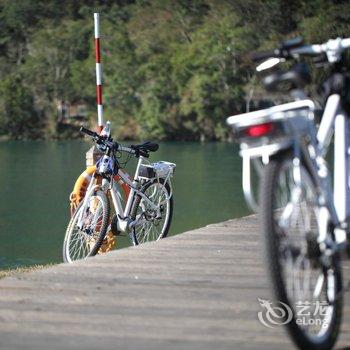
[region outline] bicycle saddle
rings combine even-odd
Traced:
[[[303,63],[299,63],[294,65],[291,69],[286,71],[282,70],[278,70],[278,71],[268,75],[263,79],[263,84],[267,91],[274,92],[279,89],[281,84],[287,86],[288,91],[289,90],[297,88],[304,88],[311,80],[310,72],[308,66]]]
[[[139,156],[143,156],[148,158],[149,156],[148,152],[154,152],[158,150],[159,146],[157,143],[154,143],[150,141],[149,141],[144,142],[144,143],[136,145],[131,145],[130,148],[132,148],[135,152],[137,157]]]
[[[135,146],[136,147],[140,149],[146,150],[147,151],[154,152],[158,150],[159,149],[159,145],[156,143],[149,141],[147,141],[143,143]]]

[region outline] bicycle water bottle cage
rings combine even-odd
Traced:
[[[297,63],[290,69],[286,71],[282,70],[279,70],[268,75],[262,81],[264,86],[267,91],[274,92],[278,90],[286,90],[288,91],[294,89],[303,89],[307,84],[311,82],[311,77],[310,73],[309,68],[305,63]]]

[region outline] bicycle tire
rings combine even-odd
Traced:
[[[283,267],[281,264],[280,255],[281,247],[279,244],[280,238],[274,216],[277,185],[278,178],[285,161],[292,161],[290,154],[284,153],[276,156],[270,160],[269,164],[265,167],[260,186],[260,220],[265,249],[265,258],[274,296],[277,301],[287,304],[292,309],[291,303],[286,288],[286,284],[283,275]],[[342,296],[342,277],[340,259],[339,254],[334,254],[332,261],[332,267],[334,270],[334,277],[335,281],[334,286],[336,298],[332,304],[333,308],[332,315],[327,330],[323,336],[318,339],[310,336],[298,325],[295,314],[290,322],[286,324],[287,331],[295,344],[301,349],[314,350],[322,350],[331,349],[336,342],[339,332],[342,316],[342,307],[343,303]],[[309,171],[304,167],[310,177]]]
[[[161,232],[156,239],[152,239],[147,241],[153,241],[166,238],[169,231],[171,225],[173,213],[173,195],[171,195],[170,199],[167,200],[168,206],[167,205],[168,214],[166,220],[164,224]],[[141,190],[142,193],[146,193],[153,185],[161,185],[165,189],[168,196],[171,194],[171,190],[170,186],[168,182],[164,184],[164,180],[159,178],[159,181],[155,179],[146,183]],[[136,220],[137,211],[139,208],[142,198],[141,196],[137,195],[132,206],[131,212],[130,216],[132,220]],[[140,239],[140,233],[137,232],[137,228],[133,228],[131,234],[131,238],[133,245],[138,245],[142,243]]]
[[[63,258],[64,262],[70,263],[76,260],[80,260],[92,256],[96,255],[101,246],[107,232],[109,222],[110,212],[110,205],[107,195],[102,191],[99,190],[91,196],[96,198],[102,206],[102,215],[101,222],[99,226],[99,232],[97,233],[97,237],[94,237],[94,241],[89,243],[90,251],[86,250],[86,254],[83,254],[83,258],[77,258],[78,256],[73,256],[70,253],[70,243],[72,243],[72,237],[73,231],[77,222],[78,217],[83,205],[84,201],[80,203],[72,217],[68,225],[65,236],[63,246]],[[86,244],[84,234],[80,230],[80,235],[84,238],[80,238],[81,245]]]

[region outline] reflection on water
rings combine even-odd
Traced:
[[[75,180],[84,169],[86,151],[90,145],[81,141],[65,141],[61,142],[0,142],[0,159],[2,170],[0,174],[1,193],[0,210],[1,215],[0,224],[0,268],[55,262],[60,262],[62,241],[69,218],[69,196]],[[162,143],[158,152],[152,155],[151,161],[168,160],[177,164],[174,181],[174,218],[170,233],[175,234],[211,223],[242,216],[248,214],[241,190],[241,163],[236,145],[211,143],[205,144],[175,142],[177,143]],[[127,237],[118,237],[118,247],[124,247],[130,244]],[[129,168],[133,170],[132,163]]]

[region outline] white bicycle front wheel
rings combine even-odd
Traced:
[[[102,243],[107,231],[110,212],[110,207],[109,202],[105,193],[101,191],[97,191],[88,199],[87,203],[81,202],[70,221],[67,228],[63,245],[63,259],[65,262],[72,263],[73,261],[85,259],[87,257],[96,255]],[[80,220],[80,227],[78,226]]]

